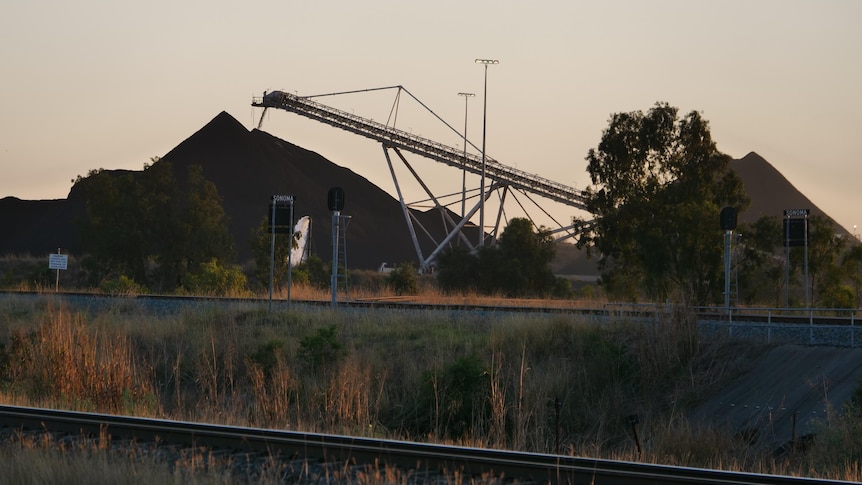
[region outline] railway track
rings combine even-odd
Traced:
[[[856,348],[862,344],[862,340],[857,335],[862,328],[856,309],[746,308],[696,307],[682,309],[686,317],[695,317],[700,330],[709,334],[725,333],[739,338],[772,343]],[[380,298],[337,302],[339,311],[427,311],[457,313],[485,317],[514,314],[577,316],[587,321],[598,323],[626,320],[648,324],[666,321],[682,310],[670,305],[610,303],[594,308],[567,308],[504,304],[438,304],[400,298]],[[177,314],[195,308],[249,308],[269,306],[267,299],[150,295],[123,296],[68,292],[60,293],[45,293],[10,291],[0,291],[0,300],[41,300],[54,301],[73,309],[94,312],[120,307],[130,307],[142,312],[159,315]],[[331,301],[311,300],[276,300],[272,308],[282,311],[290,308],[327,309],[332,308]]]
[[[338,308],[424,310],[508,313],[576,314],[588,316],[634,318],[658,318],[672,313],[676,307],[657,304],[639,304],[611,303],[591,308],[574,308],[519,305],[441,303],[421,302],[414,298],[402,297],[391,298],[370,298],[337,302]],[[720,307],[692,307],[691,311],[701,320],[732,322],[771,323],[778,324],[855,326],[862,322],[855,309],[750,308],[732,307],[729,311]],[[138,302],[145,306],[154,307],[163,306],[166,313],[180,311],[190,305],[207,304],[265,304],[267,299],[162,295],[144,295],[124,296],[74,292],[44,293],[40,292],[0,290],[0,297],[47,298],[55,297],[82,307],[91,307],[118,301]],[[313,300],[291,300],[293,305],[309,307],[331,307],[331,301]],[[276,299],[275,304],[282,308],[288,302]]]
[[[688,468],[498,450],[459,447],[409,442],[207,424],[0,405],[0,429],[5,437],[17,432],[35,431],[74,436],[109,438],[111,442],[157,443],[161,447],[187,447],[207,454],[263,457],[268,463],[283,462],[284,483],[350,483],[355,473],[368,474],[383,467],[397,467],[403,483],[453,483],[456,476],[464,483],[532,483],[609,485],[682,484],[736,484],[740,485],[815,484],[834,484],[847,482]],[[339,475],[321,472],[319,468],[330,466],[341,470]]]

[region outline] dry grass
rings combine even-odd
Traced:
[[[8,297],[0,302],[0,355],[2,402],[231,424],[551,452],[556,449],[556,400],[560,400],[561,449],[578,455],[708,467],[859,479],[858,455],[827,461],[822,457],[836,455],[827,447],[787,462],[721,429],[702,428],[684,420],[686,406],[735,376],[760,349],[738,342],[701,339],[684,313],[650,327],[622,322],[596,325],[573,315],[519,315],[484,312],[442,313],[384,310],[336,311],[326,308],[268,312],[261,305],[243,304],[224,310],[213,308],[171,316],[153,316],[126,306],[94,314],[70,311],[55,299],[28,303]],[[637,454],[630,428],[622,418],[631,414],[640,415],[643,451]],[[835,423],[836,443],[856,433],[853,420]]]
[[[340,291],[337,296],[339,301],[381,301],[394,300],[415,303],[442,305],[477,305],[498,308],[516,307],[533,308],[583,309],[600,307],[608,301],[602,297],[575,299],[541,299],[520,298],[516,299],[475,293],[447,293],[441,291],[428,281],[420,286],[420,291],[413,295],[400,295],[385,287],[382,283],[367,284],[371,278],[383,278],[379,276],[365,276],[366,286],[351,287],[348,292]],[[331,301],[331,290],[321,289],[306,285],[294,285],[291,290],[291,300],[322,301]],[[282,288],[274,291],[273,299],[284,300],[288,297],[286,290]],[[261,298],[268,298],[268,293],[256,295]]]
[[[29,332],[22,328],[13,332],[10,338],[8,356],[8,374],[12,381],[23,387],[23,393],[40,399],[72,401],[78,408],[113,412],[129,411],[129,405],[145,401],[150,391],[147,379],[141,379],[138,364],[134,359],[128,338],[118,334],[111,334],[89,327],[82,316],[63,311],[51,311],[44,315],[43,320],[35,330]]]
[[[0,447],[0,460],[3,464],[2,483],[26,484],[65,483],[160,484],[183,484],[187,483],[210,484],[254,483],[269,484],[284,483],[279,470],[274,467],[263,467],[244,476],[231,466],[230,459],[196,451],[177,456],[155,453],[150,448],[131,444],[116,445],[104,438],[87,441],[69,441],[57,442],[49,434],[14,436],[11,441]]]

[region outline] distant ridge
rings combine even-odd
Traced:
[[[326,206],[326,194],[332,186],[344,188],[346,196],[344,215],[352,217],[347,233],[348,253],[348,268],[377,268],[382,261],[392,265],[408,261],[416,262],[416,255],[400,205],[393,197],[361,176],[315,153],[259,130],[248,130],[230,114],[223,111],[163,156],[160,161],[172,162],[177,177],[182,182],[189,165],[201,164],[205,177],[216,184],[230,222],[230,229],[237,245],[239,263],[251,259],[250,234],[264,217],[271,194],[283,194],[296,196],[295,216],[311,215],[312,219],[312,250],[326,262],[331,258],[331,214]],[[42,254],[55,252],[59,246],[64,252],[77,253],[79,241],[74,222],[84,211],[83,203],[74,185],[66,200],[28,201],[10,197],[0,199],[0,254]],[[742,158],[730,161],[729,167],[740,176],[752,200],[751,206],[739,216],[741,222],[754,221],[765,215],[780,217],[784,209],[809,208],[813,214],[825,214],[771,165],[756,153],[752,152]],[[440,241],[443,233],[441,218],[437,211],[411,212]],[[557,262],[556,268],[578,268],[579,275],[594,264],[583,260],[582,255],[572,255],[578,262]],[[427,239],[420,235],[423,253],[426,257],[433,248]],[[475,241],[477,228],[467,227],[475,233],[467,237]],[[850,235],[845,229],[836,224],[836,231]],[[113,173],[129,173],[125,170],[107,170]]]
[[[399,202],[383,190],[352,171],[333,163],[316,153],[297,146],[259,130],[248,131],[232,116],[223,111],[202,128],[167,153],[160,161],[171,161],[178,177],[187,172],[188,165],[201,165],[206,178],[214,182],[223,200],[223,206],[230,219],[230,229],[235,238],[241,262],[251,257],[250,237],[252,231],[267,214],[267,208],[271,195],[279,194],[295,196],[295,218],[310,214],[312,221],[312,250],[325,261],[331,260],[332,213],[327,208],[327,193],[331,187],[339,186],[345,191],[345,207],[342,215],[351,217],[347,232],[347,263],[349,268],[377,268],[383,261],[392,265],[408,261],[418,262]],[[439,213],[412,212],[438,239],[443,239]],[[423,254],[430,254],[431,247],[424,243]]]
[[[739,221],[744,222],[753,222],[764,216],[783,217],[783,211],[789,209],[810,209],[812,215],[822,215],[827,217],[836,225],[836,231],[849,236],[849,232],[826,214],[809,199],[791,184],[783,175],[761,156],[753,151],[740,159],[734,159],[729,164],[729,168],[738,174],[742,180],[746,191],[751,198],[751,204],[749,208],[739,214]]]

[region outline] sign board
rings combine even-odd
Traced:
[[[811,211],[809,209],[789,209],[783,211],[785,217],[807,217]]]
[[[783,224],[784,243],[785,247],[801,247],[806,245],[808,227],[806,219],[784,219]]]
[[[67,270],[68,260],[68,255],[58,254],[49,254],[49,269],[54,270]]]
[[[294,196],[290,195],[273,195],[269,205],[268,216],[268,223],[269,231],[280,234],[290,234],[292,231],[292,223],[291,219]]]

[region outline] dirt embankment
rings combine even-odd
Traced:
[[[777,444],[787,443],[793,438],[816,432],[817,422],[823,422],[829,412],[840,412],[842,407],[859,387],[862,379],[862,349],[851,349],[786,345],[771,349],[756,361],[752,369],[699,406],[692,415],[694,422],[707,422],[728,426],[740,432],[755,433],[759,441]]]

